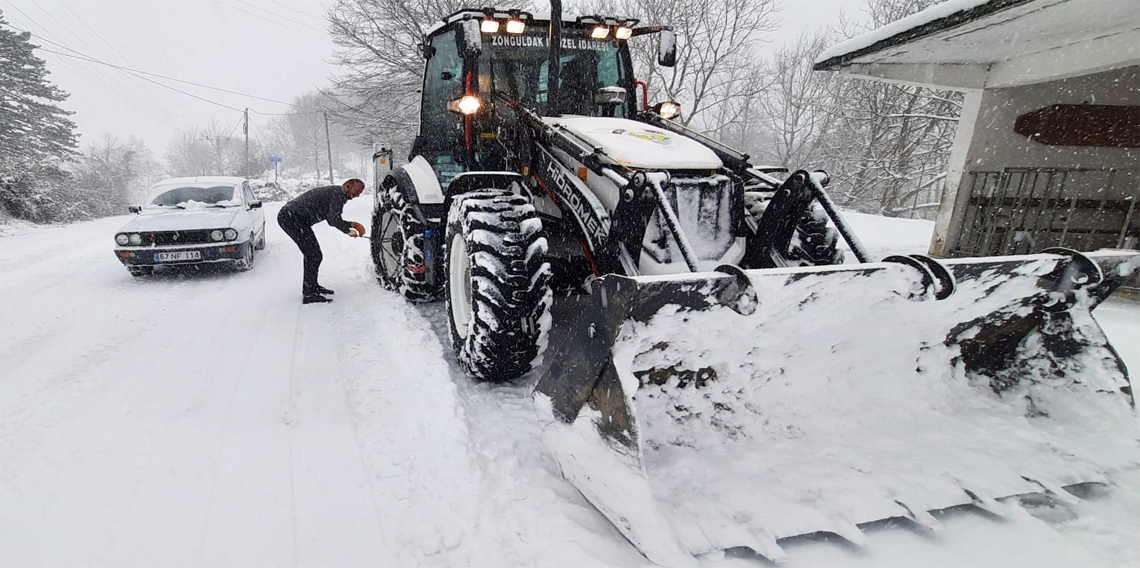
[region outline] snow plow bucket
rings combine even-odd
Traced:
[[[547,444],[567,478],[650,560],[668,566],[692,565],[701,553],[744,547],[775,561],[783,556],[778,540],[810,533],[832,533],[859,544],[865,537],[858,525],[888,518],[905,518],[932,529],[938,522],[928,512],[969,503],[1000,514],[1002,497],[1034,493],[1072,500],[1064,486],[1106,481],[1109,473],[1140,467],[1140,434],[1126,369],[1090,312],[1120,284],[1138,279],[1140,254],[1128,250],[1087,253],[1053,249],[1039,255],[935,261],[920,255],[861,265],[741,271],[732,267],[677,277],[601,277],[535,389],[535,402]]]

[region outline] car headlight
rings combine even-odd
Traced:
[[[238,232],[234,229],[230,228],[225,230],[225,240],[237,240]]]
[[[133,233],[128,236],[129,243],[137,245],[142,243],[142,235],[137,233]]]
[[[213,230],[210,234],[211,240],[215,241],[219,241],[223,240],[223,230]]]
[[[129,242],[129,235],[122,233],[120,233],[115,236],[115,240],[117,244],[122,245],[127,245]]]

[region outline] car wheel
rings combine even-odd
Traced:
[[[265,224],[263,223],[261,232],[259,237],[255,248],[258,250],[264,249],[266,245],[266,239]]]
[[[251,242],[246,248],[246,252],[243,258],[235,262],[235,268],[239,271],[247,271],[253,267],[255,255],[254,249],[256,248],[255,243]]]

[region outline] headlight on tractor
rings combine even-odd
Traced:
[[[216,241],[222,241],[224,236],[223,231],[219,229],[220,230],[215,230],[211,231],[210,236],[211,240]]]
[[[480,23],[480,32],[485,33],[492,34],[498,32],[499,28],[499,22],[496,20],[488,18],[489,19],[483,19]]]
[[[122,233],[120,233],[115,236],[115,240],[118,245],[127,245],[129,242],[129,235]]]
[[[632,28],[625,26],[619,26],[615,31],[615,38],[619,40],[629,40],[632,36]]]
[[[671,101],[667,101],[659,103],[653,107],[652,112],[665,119],[671,119],[681,115],[681,107],[679,103]]]
[[[236,240],[238,236],[238,232],[234,229],[230,228],[225,230],[225,239],[229,241]]]
[[[141,234],[135,233],[130,234],[128,239],[130,244],[138,245],[142,243],[142,238]]]
[[[471,95],[467,95],[455,100],[448,101],[448,111],[457,112],[466,115],[472,115],[478,112],[482,105],[478,97]]]
[[[509,34],[520,34],[524,32],[526,27],[525,23],[520,19],[514,18],[507,21],[505,27],[505,31]]]
[[[600,24],[591,29],[591,38],[599,40],[606,39],[608,36],[610,31],[609,27],[603,24]]]

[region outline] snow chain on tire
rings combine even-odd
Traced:
[[[406,300],[414,302],[426,302],[439,299],[440,289],[427,283],[424,249],[425,226],[417,219],[397,187],[385,188],[373,217],[370,245],[372,256],[378,280],[383,288],[401,293]],[[396,225],[396,230],[390,242],[383,242],[389,222]],[[386,269],[390,263],[395,274],[391,276]]]
[[[827,214],[819,204],[813,201],[811,207],[803,213],[789,248],[788,255],[789,260],[802,266],[817,266],[842,264],[844,260],[844,251],[837,248],[838,238],[838,233],[828,222]]]
[[[547,243],[535,211],[525,198],[498,190],[482,190],[458,196],[450,210],[446,235],[445,254],[449,283],[445,286],[452,343],[458,360],[469,373],[480,379],[497,382],[511,380],[524,374],[540,363],[551,321],[550,309],[553,296],[550,289],[551,269],[545,258]],[[465,321],[456,321],[465,311],[469,317]],[[458,292],[465,297],[452,297]]]
[[[802,213],[787,251],[783,255],[791,266],[818,266],[843,264],[845,256],[844,250],[838,248],[838,233],[834,227],[829,224],[827,214],[818,202],[813,201],[809,209]],[[746,194],[745,199],[746,212],[758,225],[767,207],[768,201],[759,197],[755,194]]]

